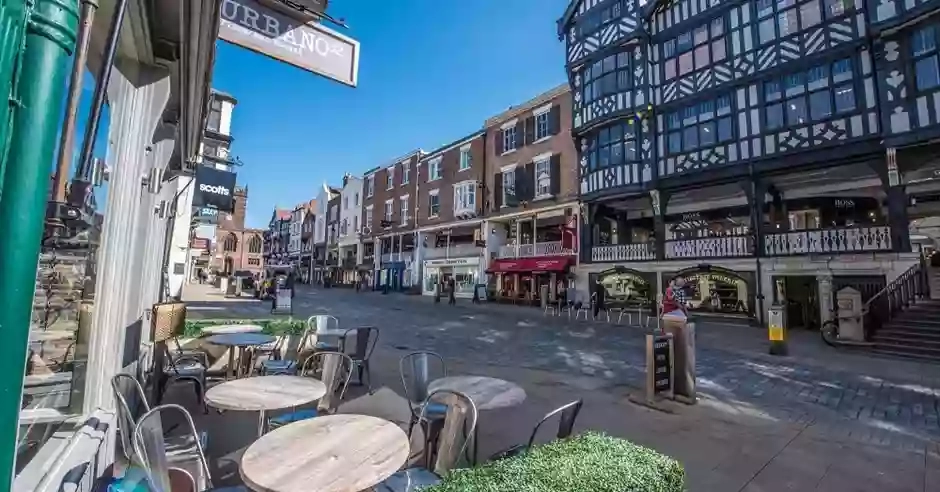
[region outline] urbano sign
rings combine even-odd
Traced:
[[[270,57],[274,59],[323,76],[351,87],[357,86],[360,48],[359,42],[336,32],[316,22],[307,22],[298,11],[295,17],[284,12],[290,7],[275,8],[268,5],[272,2],[263,3],[258,0],[223,0],[220,18],[219,38],[230,43]]]
[[[236,183],[236,174],[207,166],[198,166],[195,173],[195,189],[192,206],[202,208],[211,208],[223,212],[232,212],[234,207],[234,190]]]

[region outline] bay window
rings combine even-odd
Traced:
[[[607,167],[620,165],[638,160],[636,141],[636,125],[630,125],[623,121],[600,129],[594,134],[593,138],[589,139],[587,154],[590,170],[602,169]]]
[[[665,80],[671,80],[678,76],[684,76],[718,62],[724,61],[727,57],[727,42],[724,18],[718,17],[708,22],[663,43],[663,75]]]
[[[631,68],[631,52],[614,54],[585,67],[582,73],[582,102],[586,104],[600,98],[630,89],[632,85],[633,70]],[[546,112],[545,121],[545,133],[547,136],[548,122],[548,117]]]
[[[854,110],[857,106],[855,95],[853,68],[852,59],[846,58],[832,63],[813,67],[806,71],[789,74],[780,79],[776,79],[764,82],[763,88],[764,98],[765,128],[770,131],[787,127],[798,126],[829,119],[836,115]]]
[[[731,95],[725,95],[713,100],[703,101],[666,115],[667,149],[667,154],[679,154],[709,147],[732,140],[733,136],[731,110]]]

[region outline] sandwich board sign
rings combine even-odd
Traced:
[[[359,42],[324,26],[317,22],[312,22],[299,11],[290,14],[292,8],[273,0],[223,0],[221,8],[219,38],[230,43],[267,56],[274,59],[320,75],[353,88],[357,85],[360,48]]]

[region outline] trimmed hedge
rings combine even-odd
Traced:
[[[302,334],[306,325],[306,320],[288,319],[198,319],[194,320],[186,319],[183,336],[186,338],[196,338],[200,337],[204,328],[210,326],[237,324],[251,324],[258,325],[263,327],[263,333],[271,335],[298,335]]]
[[[440,484],[426,488],[421,492],[680,492],[684,490],[685,474],[683,466],[677,461],[650,449],[600,433],[590,432],[570,438],[535,447],[525,454],[489,463],[476,468],[460,469],[448,474]]]

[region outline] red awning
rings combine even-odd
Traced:
[[[570,263],[570,257],[538,257],[534,258],[509,259],[494,260],[491,265],[487,273],[527,272],[562,272],[566,270]]]

